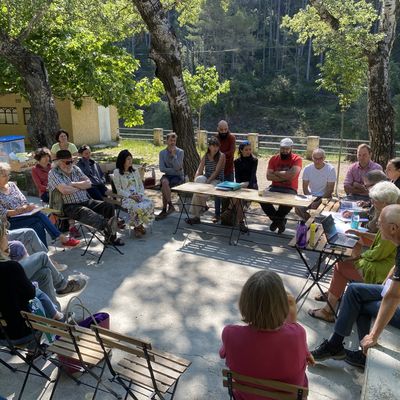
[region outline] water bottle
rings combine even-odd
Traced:
[[[360,220],[360,216],[359,216],[358,212],[354,211],[352,216],[351,219],[351,228],[354,229],[358,229],[359,227]]]
[[[307,226],[306,226],[304,221],[302,221],[298,224],[296,232],[296,245],[300,248],[305,248],[307,243]]]

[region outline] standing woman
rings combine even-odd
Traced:
[[[76,246],[81,242],[73,238],[68,238],[64,235],[54,226],[46,215],[40,211],[34,213],[28,214],[36,209],[36,205],[28,203],[26,197],[23,195],[14,182],[9,182],[10,172],[10,166],[6,163],[0,163],[0,218],[7,217],[10,224],[10,229],[29,228],[34,229],[40,239],[47,247],[46,230],[53,240],[60,238],[61,244],[65,246],[72,247]]]
[[[211,137],[208,141],[208,146],[207,153],[204,155],[196,172],[194,181],[197,183],[206,183],[215,186],[224,179],[225,155],[220,150],[220,145],[218,139],[215,137]],[[191,225],[200,223],[200,213],[205,209],[208,196],[206,195],[194,194],[192,200],[192,204],[190,208],[190,213],[191,217],[185,219],[185,222]]]
[[[69,137],[69,135],[67,131],[60,129],[62,130],[57,131],[55,135],[55,140],[56,138],[57,143],[53,144],[52,148],[51,149],[52,159],[56,159],[56,153],[60,150],[69,150],[73,157],[78,155],[78,150],[75,144],[71,143],[68,141]]]
[[[154,217],[154,206],[151,200],[145,195],[143,183],[138,169],[133,168],[132,164],[133,160],[132,154],[127,150],[122,150],[119,154],[117,158],[113,181],[118,194],[118,195],[122,196],[122,206],[128,210],[130,217],[130,224],[134,226],[135,237],[140,237],[146,233],[144,225],[152,221]]]
[[[51,151],[47,148],[40,148],[35,151],[34,158],[37,162],[35,166],[33,167],[31,172],[33,181],[39,192],[39,196],[44,203],[49,203],[49,195],[47,186],[48,184],[48,174],[51,168]]]
[[[386,169],[386,174],[391,181],[400,189],[400,157],[396,157],[398,158],[391,159],[388,163]]]

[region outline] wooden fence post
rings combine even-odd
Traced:
[[[308,160],[312,160],[312,152],[317,148],[319,148],[320,138],[319,136],[307,136],[307,144],[306,157]]]
[[[249,142],[250,142],[252,148],[252,152],[255,154],[258,154],[258,138],[259,134],[257,133],[248,133],[247,137]]]
[[[163,128],[154,128],[153,131],[153,141],[154,145],[159,146],[163,145],[164,140],[163,139]]]
[[[197,137],[197,143],[200,149],[203,150],[207,149],[207,131],[205,130],[198,130],[196,131]]]

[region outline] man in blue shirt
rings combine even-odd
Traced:
[[[173,131],[166,136],[167,147],[159,153],[159,170],[164,173],[161,179],[161,186],[163,205],[161,213],[156,216],[156,220],[160,220],[165,218],[171,213],[175,211],[175,208],[172,203],[171,198],[171,188],[179,185],[184,182],[184,174],[183,167],[184,151],[176,146],[177,136]]]

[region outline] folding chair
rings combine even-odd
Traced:
[[[163,400],[168,397],[172,400],[175,394],[179,379],[189,366],[191,362],[168,353],[152,349],[151,342],[140,339],[120,334],[114,331],[108,330],[98,326],[92,326],[98,340],[103,350],[105,359],[114,381],[123,387],[126,391],[125,400],[129,395],[135,400],[139,399],[135,394],[146,392],[149,398],[153,399],[157,398]],[[119,361],[117,365],[113,366],[107,353],[107,348],[113,348],[121,350],[125,356]]]
[[[268,380],[255,378],[236,373],[228,369],[222,369],[223,379],[223,386],[228,388],[229,395],[230,400],[235,400],[234,390],[271,399],[282,400],[303,400],[307,399],[308,393],[308,388],[307,388],[274,380]]]
[[[34,363],[38,356],[36,352],[32,353],[32,350],[26,348],[27,343],[19,345],[14,345],[12,341],[9,337],[6,330],[7,324],[6,320],[2,318],[0,313],[0,334],[5,344],[0,346],[0,352],[1,352],[16,356],[22,360],[28,367],[29,370],[32,369],[37,372],[32,372],[33,375],[38,376],[44,378],[49,381],[52,379],[34,364]],[[4,360],[0,358],[0,363],[6,367],[13,372],[22,372],[26,373],[26,371],[15,367],[8,363]],[[32,342],[34,339],[32,336]],[[24,385],[22,389],[26,386]]]
[[[51,362],[58,368],[57,375],[50,397],[51,400],[54,394],[62,372],[65,373],[78,384],[83,384],[94,389],[93,400],[96,396],[98,391],[107,392],[111,394],[118,399],[122,399],[120,395],[106,385],[103,381],[102,377],[105,370],[104,355],[110,356],[110,350],[99,345],[94,332],[88,329],[58,321],[22,311],[22,315],[31,329],[41,332],[50,338],[50,344],[46,346],[41,345],[37,340],[37,350],[43,358]],[[71,368],[80,373],[79,377],[86,372],[97,381],[96,386],[81,381],[70,372]],[[28,379],[30,372],[29,368],[25,376],[24,387]],[[99,375],[93,371],[94,367],[101,369]],[[23,391],[22,389],[19,398],[19,400],[22,396]],[[103,362],[103,366],[98,365]]]

